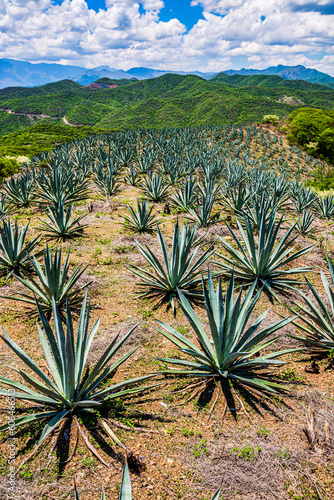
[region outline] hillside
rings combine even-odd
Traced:
[[[323,86],[315,83],[311,83],[302,79],[298,80],[287,80],[277,75],[239,75],[241,74],[230,75],[224,72],[222,72],[210,79],[211,82],[216,83],[223,83],[239,87],[250,86],[258,86],[270,88],[278,88],[282,87],[310,92],[323,90]]]
[[[34,88],[9,88],[0,91],[0,108],[7,111],[0,111],[0,131],[2,135],[36,123],[36,120],[44,120],[50,117],[56,120],[63,119],[73,125],[84,125],[107,130],[115,130],[137,128],[155,128],[193,126],[205,124],[220,125],[238,123],[260,122],[265,114],[275,114],[283,118],[293,111],[296,106],[304,106],[330,109],[334,108],[334,91],[323,86],[300,81],[288,81],[276,76],[255,75],[250,77],[244,76],[229,76],[221,74],[209,81],[194,75],[186,75],[167,74],[157,78],[138,81],[127,81],[117,88],[88,88],[68,80]],[[29,123],[22,118],[18,121],[18,113],[30,116]],[[102,83],[107,80],[98,80]]]

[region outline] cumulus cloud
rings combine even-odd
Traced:
[[[239,66],[263,68],[270,65],[283,64],[301,64],[334,74],[333,48],[334,44],[334,0],[329,0],[213,0],[188,0],[188,5],[199,6],[203,9],[203,17],[189,30],[176,18],[163,22],[160,17],[162,8],[168,7],[168,0],[143,0],[139,3],[128,0],[106,0],[105,7],[97,12],[87,7],[86,0],[64,0],[57,5],[51,0],[0,0],[0,56],[32,61],[57,61],[68,64],[78,64],[90,67],[107,64],[113,67],[127,69],[132,66],[147,65],[157,68],[187,70],[218,71]]]

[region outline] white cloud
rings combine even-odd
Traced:
[[[262,68],[280,63],[292,65],[301,64],[334,74],[333,48],[334,44],[334,0],[243,0],[187,0],[193,4],[203,7],[203,17],[188,31],[177,18],[164,23],[160,19],[160,11],[169,1],[155,0],[142,0],[143,13],[138,3],[128,0],[107,0],[105,9],[96,12],[88,7],[85,0],[65,0],[58,6],[50,0],[0,0],[0,56],[33,61],[58,61],[68,64],[78,64],[90,67],[106,64],[114,67],[126,69],[132,66],[147,65],[158,68],[188,70],[217,71],[241,66]]]

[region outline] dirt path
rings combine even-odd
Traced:
[[[56,116],[52,116],[44,114],[30,113],[16,112],[9,109],[4,108],[0,108],[0,111],[4,111],[8,113],[9,114],[16,115],[20,115],[27,116],[31,121],[35,118],[43,119],[44,118],[48,118],[55,119],[60,118]],[[73,124],[67,121],[66,117],[65,116],[61,119],[66,125],[76,127],[82,125],[80,124]]]
[[[62,119],[65,124],[71,126],[76,127],[81,125],[83,124],[73,124],[69,122],[68,121],[66,118],[66,117],[65,115]]]
[[[19,115],[27,116],[29,119],[33,120],[33,118],[41,118],[39,119],[46,118],[50,118],[55,119],[59,117],[43,114],[31,113],[16,112],[9,109],[4,108],[0,108],[0,111],[4,111],[8,113],[8,114]]]

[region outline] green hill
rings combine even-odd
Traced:
[[[228,75],[221,73],[209,81],[194,75],[167,74],[157,78],[138,81],[129,81],[116,88],[90,89],[68,80],[32,88],[12,88],[0,90],[0,108],[10,110],[12,114],[0,110],[0,134],[2,135],[31,126],[44,119],[49,124],[51,118],[56,126],[63,119],[74,125],[84,125],[90,127],[93,134],[97,129],[108,130],[194,126],[203,124],[222,125],[261,122],[264,115],[273,114],[285,119],[295,108],[304,106],[334,110],[334,91],[324,86],[297,80],[287,80],[275,75]]]
[[[288,80],[276,75],[239,75],[241,74],[230,75],[222,72],[210,79],[211,82],[216,83],[222,83],[239,87],[252,86],[258,86],[270,88],[278,88],[282,87],[310,92],[323,90],[323,85],[308,82],[304,80]]]
[[[113,79],[105,77],[98,79],[95,83],[105,84],[110,85],[114,85],[121,86],[126,85],[133,82],[138,81],[136,78],[126,79],[127,78],[117,79]]]

